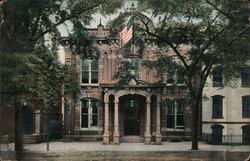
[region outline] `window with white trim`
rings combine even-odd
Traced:
[[[250,118],[250,96],[249,95],[247,96],[243,96],[242,99],[242,117],[245,118]]]
[[[98,84],[98,60],[96,59],[86,59],[82,60],[82,71],[81,78],[82,84]]]
[[[91,99],[85,99],[81,101],[81,128],[86,128],[97,127],[98,123],[98,115],[97,100]]]
[[[173,130],[180,129],[184,129],[184,101],[182,100],[174,100],[176,101],[172,101],[168,103],[167,108],[167,128],[170,129],[175,129]]]
[[[216,95],[212,97],[212,118],[223,118],[223,99],[224,97],[220,95]]]

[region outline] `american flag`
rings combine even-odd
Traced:
[[[129,42],[129,41],[133,36],[133,24],[132,20],[129,20],[128,24],[127,24],[119,34],[120,36],[120,48],[121,48]]]

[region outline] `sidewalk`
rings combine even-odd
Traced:
[[[151,151],[157,151],[161,152],[168,151],[172,152],[179,151],[190,151],[191,147],[191,142],[163,142],[162,145],[146,145],[143,143],[122,143],[119,145],[103,145],[102,142],[61,142],[57,141],[59,142],[50,142],[49,146],[51,152],[57,151],[60,152],[81,152],[108,151],[112,152],[113,151],[119,151],[123,152],[128,151],[136,151],[140,152]],[[207,144],[203,142],[199,142],[199,151],[219,151],[226,152],[224,151],[233,152],[250,152],[250,145],[213,145]],[[41,152],[46,152],[46,143],[42,143],[38,144],[28,144],[24,146],[24,149],[28,151]],[[14,144],[9,144],[7,148],[7,145],[1,145],[1,150],[4,151],[13,150],[14,148]]]

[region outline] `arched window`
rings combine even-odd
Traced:
[[[222,67],[218,67],[214,69],[212,73],[213,86],[215,87],[219,87],[223,86],[223,72]]]
[[[81,126],[82,128],[86,128],[97,127],[98,123],[98,115],[97,100],[95,99],[85,99],[81,101]]]
[[[241,71],[241,85],[244,86],[250,86],[250,67],[244,67],[246,68],[242,68]]]
[[[212,144],[221,144],[222,143],[223,129],[224,127],[221,125],[214,125],[210,127],[212,128]]]
[[[167,105],[167,128],[172,129],[184,129],[184,107],[185,105],[183,100],[173,100],[175,101],[170,101]]]
[[[86,59],[82,61],[82,78],[81,76],[82,80],[82,84],[97,84],[98,82],[98,60],[96,59]]]
[[[246,125],[242,126],[242,143],[246,144],[250,144],[250,125]]]
[[[242,117],[245,118],[250,118],[250,96],[249,95],[247,96],[243,96],[242,99]]]
[[[223,96],[219,95],[216,95],[212,97],[213,101],[212,99],[213,102],[212,103],[212,117],[215,118],[222,118],[223,116]]]

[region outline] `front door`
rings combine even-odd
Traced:
[[[125,133],[123,134],[128,135],[139,135],[140,129],[140,118],[139,108],[137,103],[136,100],[131,99],[130,101],[125,104],[125,122],[124,120]]]

